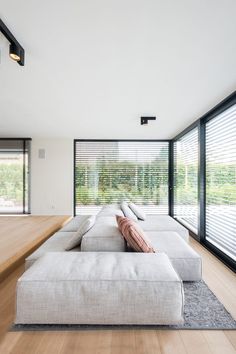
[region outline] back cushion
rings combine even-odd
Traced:
[[[137,217],[129,207],[127,202],[122,202],[121,205],[121,209],[124,214],[124,216],[132,220],[137,221],[138,219]]]
[[[118,227],[123,236],[127,242],[134,250],[138,252],[151,253],[155,253],[155,251],[151,244],[151,243],[148,238],[143,231],[140,226],[133,221],[126,217],[116,216]]]

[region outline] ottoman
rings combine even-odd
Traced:
[[[68,253],[62,252],[53,252],[45,255],[35,262],[20,278],[17,285],[17,295],[16,324],[96,324],[109,325],[132,324],[148,325],[159,324],[165,325],[182,323],[184,299],[182,282],[173,267],[169,259],[164,253],[148,254],[141,253],[101,252],[72,252]]]

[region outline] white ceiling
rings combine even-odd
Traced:
[[[187,126],[233,91],[236,85],[236,0],[59,0],[0,0],[0,16],[26,50],[26,66],[21,67],[8,58],[8,42],[0,35],[1,60],[0,65],[0,136],[58,137],[85,138],[170,138]],[[139,116],[147,114],[156,115],[158,119],[147,126],[140,126]]]

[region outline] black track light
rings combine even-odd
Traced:
[[[6,26],[0,18],[0,30],[10,43],[9,50],[9,54],[10,58],[17,62],[19,65],[24,66],[24,50],[23,48],[10,31]]]

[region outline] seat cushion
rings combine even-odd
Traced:
[[[92,253],[64,253],[49,253],[41,258],[27,271],[18,279],[17,290],[17,307],[15,323],[22,324],[44,324],[48,323],[55,324],[174,324],[183,323],[183,289],[182,282],[176,273],[168,257],[164,254],[125,253],[121,252],[107,253],[96,252]]]
[[[174,231],[178,233],[187,243],[189,238],[189,233],[187,229],[171,217],[167,215],[147,215],[147,217],[144,221],[140,220],[138,220],[138,222],[144,231]]]
[[[164,231],[156,232],[150,231],[146,232],[155,250],[155,247],[158,251],[166,253],[170,259],[175,269],[183,281],[196,281],[201,280],[202,274],[202,266],[201,257],[194,251],[192,247],[183,240],[177,232]]]

